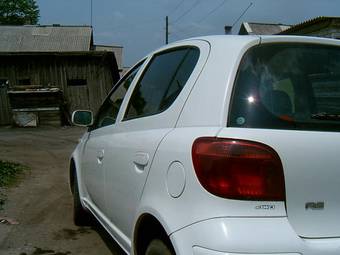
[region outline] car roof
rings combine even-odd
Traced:
[[[328,38],[308,36],[282,35],[211,35],[207,36],[203,36],[184,39],[179,41],[175,41],[168,44],[162,46],[151,53],[152,54],[157,52],[175,47],[186,45],[196,41],[204,41],[209,43],[212,48],[216,47],[219,48],[232,47],[236,45],[243,47],[247,47],[247,45],[253,45],[259,43],[259,44],[284,42],[289,43],[289,42],[306,43],[324,44],[340,46],[340,40]]]
[[[230,42],[234,42],[235,40],[239,43],[243,44],[247,44],[251,42],[256,41],[260,39],[260,43],[281,42],[299,42],[329,44],[340,45],[340,40],[329,38],[318,37],[310,36],[306,36],[284,35],[213,35],[209,36],[206,36],[190,38],[175,42],[175,43],[186,42],[196,40],[203,40],[209,42],[212,46],[215,44],[219,44],[222,42],[226,43]]]

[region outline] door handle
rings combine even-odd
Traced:
[[[141,166],[144,167],[148,164],[149,160],[149,155],[146,153],[141,152],[137,152],[134,157],[133,163],[134,162],[137,166]]]
[[[98,164],[101,164],[104,157],[104,149],[97,151],[97,158]]]

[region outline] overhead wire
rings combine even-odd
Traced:
[[[196,0],[192,6],[185,12],[180,16],[173,22],[170,24],[174,25],[175,24],[181,19],[191,12],[200,2],[200,0]]]
[[[179,35],[176,33],[172,31],[171,34],[174,38],[175,37],[176,40],[180,40],[181,39]]]
[[[184,2],[186,0],[182,0],[170,13],[170,14],[175,12]]]
[[[211,15],[214,13],[220,8],[227,2],[227,0],[223,0],[223,2],[222,2],[213,9],[203,18],[196,23],[200,23],[206,19]],[[253,4],[253,2],[251,2],[247,7],[235,21],[233,22],[232,27],[234,27],[237,23],[245,14],[250,8]],[[176,28],[180,31],[184,32],[186,34],[183,29],[180,29]]]
[[[186,29],[179,28],[177,25],[175,32],[176,30],[176,33],[179,32],[182,34],[187,34],[188,30],[187,32]]]
[[[197,22],[200,23],[206,19],[220,8],[227,2],[227,0],[223,0],[220,4],[213,9],[204,17],[200,20]]]
[[[220,3],[208,13],[203,18],[196,23],[200,23],[206,19],[214,13],[225,4],[226,4],[227,0],[224,0]],[[184,30],[179,28],[178,25],[176,29],[180,31],[183,35],[183,33],[186,34],[187,34],[187,30],[186,32],[184,28]]]
[[[144,20],[138,20],[134,22],[133,22],[130,20],[131,23],[127,22],[124,24],[126,26],[124,27],[120,25],[116,25],[111,28],[112,29],[118,29],[119,32],[119,29],[126,29],[126,27],[145,27],[147,26],[145,25],[154,24],[159,21],[159,17],[154,17],[152,18],[148,18]]]

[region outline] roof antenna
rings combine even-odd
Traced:
[[[235,25],[236,25],[236,24],[244,15],[249,9],[253,4],[252,1],[248,6],[236,20],[231,27],[230,31]]]

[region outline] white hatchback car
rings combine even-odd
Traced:
[[[74,124],[89,125],[89,130],[83,137],[71,157],[70,170],[70,182],[74,197],[74,215],[76,225],[85,223],[88,212],[92,213],[125,251],[132,254],[235,255],[249,254],[284,255],[340,255],[340,41],[307,37],[279,36],[210,36],[173,43],[155,51],[135,65],[114,87],[93,119],[91,111],[76,111],[73,115]]]

